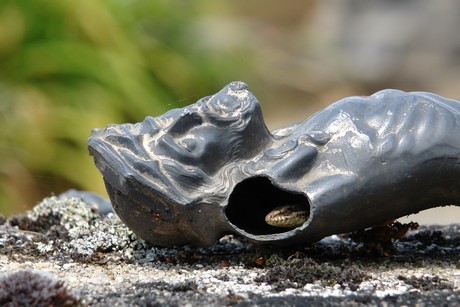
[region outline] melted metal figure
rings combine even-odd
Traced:
[[[243,82],[233,82],[213,96],[206,97],[187,107],[173,110],[155,118],[147,117],[142,123],[111,125],[104,129],[94,129],[87,146],[103,176],[114,210],[127,225],[141,237],[155,244],[166,246],[185,244],[210,245],[225,234],[236,233],[259,243],[291,244],[315,241],[329,235],[354,231],[380,224],[388,220],[437,206],[460,203],[460,103],[429,93],[410,93],[394,90],[385,90],[368,97],[351,97],[340,100],[303,121],[271,132],[266,128],[258,102]],[[301,207],[284,216],[280,207],[287,204],[301,204]],[[302,221],[283,228],[294,212],[302,215]],[[285,222],[277,225],[275,217],[281,217]],[[273,217],[265,218],[271,211],[276,213]]]

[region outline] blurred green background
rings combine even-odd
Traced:
[[[351,95],[367,95],[384,88],[431,91],[460,100],[460,37],[456,34],[459,27],[460,4],[453,1],[319,1],[215,1],[59,0],[36,0],[32,1],[0,0],[0,213],[8,215],[28,209],[44,197],[73,188],[105,193],[102,179],[86,149],[86,142],[92,128],[103,127],[111,123],[136,122],[143,120],[147,115],[157,116],[169,109],[193,103],[200,98],[214,93],[231,81],[244,80],[261,102],[268,126],[272,129],[302,119],[340,98]]]

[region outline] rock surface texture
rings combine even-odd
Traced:
[[[211,247],[197,248],[186,246],[169,248],[154,246],[139,238],[113,214],[102,215],[93,208],[90,198],[87,204],[78,198],[46,198],[29,212],[0,221],[0,286],[0,306],[13,301],[49,304],[63,302],[70,306],[79,303],[90,306],[143,306],[152,305],[187,306],[210,305],[262,306],[285,305],[344,306],[386,305],[455,306],[460,305],[460,228],[457,224],[445,227],[423,227],[409,232],[407,236],[398,240],[386,239],[380,235],[361,240],[362,233],[329,237],[311,245],[282,248],[256,245],[241,237],[225,236]],[[18,276],[32,276],[28,282],[21,281],[22,288],[17,288]]]

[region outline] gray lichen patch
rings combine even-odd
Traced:
[[[55,197],[45,198],[45,199],[24,215],[14,218],[9,221],[12,226],[16,226],[19,231],[23,230],[25,234],[32,234],[33,238],[32,243],[39,255],[46,256],[59,254],[69,256],[73,258],[87,258],[102,253],[118,253],[122,259],[131,259],[135,250],[146,248],[145,242],[134,234],[113,214],[109,214],[103,217],[79,198],[69,198],[59,199]]]

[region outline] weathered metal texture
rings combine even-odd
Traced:
[[[410,93],[394,90],[385,90],[368,97],[350,97],[339,101],[301,122],[270,132],[265,126],[259,103],[243,82],[232,82],[215,95],[206,97],[187,107],[172,110],[158,117],[147,117],[143,122],[134,124],[110,125],[104,129],[94,129],[88,142],[89,150],[103,176],[114,210],[132,231],[151,243],[163,246],[190,244],[199,246],[212,244],[224,234],[234,233],[259,243],[288,244],[316,241],[329,235],[359,230],[432,207],[460,203],[460,103],[429,93]],[[266,214],[281,204],[304,203],[309,218],[302,226],[292,229],[269,226],[264,219]]]

